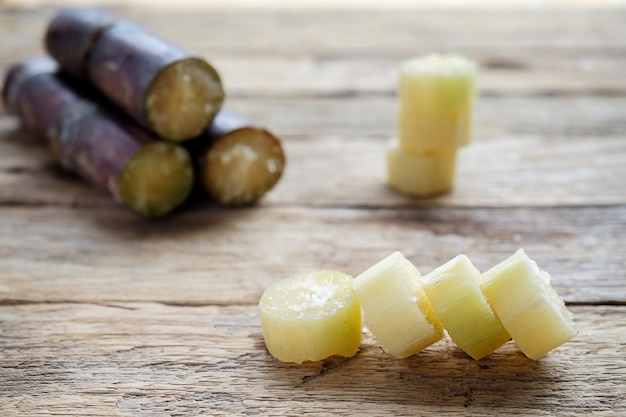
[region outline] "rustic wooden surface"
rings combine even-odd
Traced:
[[[520,8],[516,9],[388,10],[280,10],[218,9],[207,12],[163,12],[129,8],[116,10],[210,58],[224,76],[230,105],[263,123],[283,138],[289,165],[282,182],[255,208],[225,210],[205,201],[196,203],[159,222],[140,219],[60,169],[46,149],[11,117],[0,113],[0,415],[180,416],[185,415],[414,415],[432,416],[577,415],[626,416],[626,8]],[[405,361],[386,356],[366,330],[358,356],[300,365],[280,364],[265,351],[256,306],[261,293],[271,282],[307,270],[329,268],[356,274],[394,250],[402,250],[424,273],[459,253],[467,253],[482,270],[498,262],[521,246],[553,275],[553,284],[574,313],[581,335],[535,363],[523,357],[512,342],[476,363],[446,340]],[[384,184],[383,148],[395,129],[395,70],[402,59],[434,50],[457,51],[479,61],[481,98],[476,108],[474,144],[460,152],[456,189],[440,198],[416,201],[394,194]],[[0,9],[0,74],[15,59],[41,51],[41,36],[53,9]]]

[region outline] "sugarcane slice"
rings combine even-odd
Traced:
[[[482,291],[480,281],[480,273],[467,256],[459,255],[426,275],[423,279],[423,288],[439,319],[454,342],[471,357],[478,360],[490,354],[511,338],[492,310]]]
[[[413,153],[405,151],[399,144],[396,138],[388,143],[386,159],[387,163],[387,177],[389,185],[394,189],[406,195],[417,197],[427,197],[442,193],[453,187],[455,179],[456,151],[444,152],[435,151],[424,153]]]
[[[452,114],[438,115],[424,115],[401,108],[398,114],[398,139],[403,150],[412,153],[419,153],[438,152],[449,153],[454,152],[458,148],[469,144],[471,135],[471,115],[469,111],[465,111]]]
[[[265,343],[272,356],[284,362],[298,363],[322,360],[332,356],[350,357],[356,354],[361,343],[362,327],[360,305],[353,288],[354,279],[349,275],[335,271],[317,271],[276,282],[266,290],[261,298],[258,306]]]
[[[459,55],[451,54],[430,54],[428,55],[407,60],[400,65],[398,93],[400,104],[405,110],[415,114],[426,115],[445,115],[455,114],[471,109],[476,95],[476,76],[477,68],[475,63]]]
[[[482,279],[484,291],[489,301],[505,328],[510,334],[523,353],[531,359],[536,360],[555,348],[568,341],[578,334],[573,317],[550,284],[550,277],[548,273],[540,269],[536,263],[525,253],[523,249],[519,249],[516,253],[484,273]]]
[[[380,344],[385,352],[397,358],[404,358],[415,354],[441,339],[443,335],[443,328],[436,316],[419,282],[420,274],[416,267],[399,252],[394,252],[355,278],[354,288],[361,304],[363,312],[365,324]]]

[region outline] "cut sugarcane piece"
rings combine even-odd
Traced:
[[[170,212],[183,203],[191,191],[194,179],[194,175],[191,158],[185,149],[174,144],[159,141],[145,146],[138,151],[129,161],[120,175],[119,184],[121,199],[134,211],[148,217],[160,216]]]
[[[452,115],[469,110],[472,106],[476,93],[476,87],[475,82],[477,69],[475,63],[461,56],[452,54],[448,55],[432,54],[405,61],[401,65],[399,73],[399,87],[398,91],[401,107],[411,113],[423,115]]]
[[[419,282],[420,274],[416,267],[399,252],[394,252],[361,274],[355,279],[354,288],[362,307],[365,324],[383,348],[386,353],[398,358],[403,358],[415,354],[441,339],[443,334],[443,329],[432,308]]]
[[[279,281],[266,289],[259,303],[259,311],[265,343],[270,353],[281,361],[298,363],[321,360],[333,356],[349,357],[356,354],[360,345],[362,333],[361,308],[353,287],[354,279],[346,274],[334,271],[319,271]]]
[[[196,137],[206,129],[218,111],[224,99],[224,91],[219,74],[206,60],[191,53],[184,48],[162,39],[139,26],[99,10],[80,8],[68,8],[62,10],[51,22],[48,28],[45,41],[48,51],[60,64],[63,69],[76,76],[82,77],[136,121],[154,132],[161,137],[173,141],[184,141]]]
[[[405,151],[413,153],[425,153],[433,151],[440,152],[454,152],[457,148],[469,144],[470,140],[470,130],[471,116],[469,111],[458,112],[454,114],[436,115],[424,115],[412,112],[403,108],[399,110],[398,119],[398,138],[401,146]]]
[[[222,105],[224,94],[219,76],[215,69],[202,59],[194,57],[188,57],[165,66],[155,77],[145,96],[145,109],[149,126],[162,137],[175,141],[183,141],[199,135],[209,124]]]
[[[402,149],[398,141],[394,139],[389,144],[387,150],[387,167],[388,181],[391,187],[405,194],[418,197],[427,197],[447,191],[454,185],[456,156],[456,151],[446,152],[410,153]]]
[[[193,163],[187,151],[179,145],[160,141],[151,133],[140,128],[125,118],[121,118],[104,107],[82,100],[75,107],[69,109],[59,118],[58,137],[51,141],[59,155],[62,165],[68,169],[77,173],[89,182],[110,192],[116,199],[135,212],[145,217],[158,217],[171,212],[183,203],[192,190],[194,179]]]
[[[248,205],[256,202],[280,180],[285,166],[285,157],[281,142],[278,138],[265,129],[255,125],[242,116],[226,109],[221,109],[213,121],[211,127],[201,139],[205,142],[210,142],[210,146],[200,152],[202,156],[200,163],[199,176],[204,189],[217,201],[225,205]]]
[[[504,327],[508,331],[523,353],[531,359],[536,360],[550,351],[573,338],[578,332],[570,312],[551,286],[549,274],[538,267],[536,263],[528,257],[524,250],[520,249],[510,257],[487,271],[482,276],[482,282],[485,294]]]
[[[193,164],[186,150],[180,146],[159,141],[157,137],[120,116],[105,104],[96,102],[75,83],[58,70],[57,66],[51,59],[44,57],[34,57],[18,63],[9,70],[5,84],[5,102],[10,112],[21,117],[26,127],[45,139],[63,167],[77,174],[96,187],[105,190],[117,200],[140,215],[151,217],[167,214],[182,204],[192,190],[194,179]]]
[[[480,281],[480,273],[467,256],[459,255],[433,271],[423,278],[423,288],[437,315],[447,332],[456,344],[476,361],[491,353],[511,338],[495,315],[482,291]]]

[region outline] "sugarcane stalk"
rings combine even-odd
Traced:
[[[47,51],[60,63],[65,71],[76,77],[85,78],[89,55],[100,35],[109,27],[118,20],[115,16],[101,9],[81,8],[62,10],[50,23],[44,40]]]
[[[255,125],[251,120],[229,109],[221,108],[210,127],[201,139],[209,146],[201,153],[198,176],[201,183],[208,194],[223,205],[236,206],[253,204],[274,187],[281,177],[285,166],[285,157],[281,141],[266,129]]]
[[[107,106],[91,100],[79,92],[79,88],[59,72],[55,64],[46,57],[19,62],[10,69],[5,81],[5,103],[10,112],[22,118],[24,125],[38,135],[46,139],[63,167],[78,174],[88,182],[100,189],[106,190],[117,200],[139,214],[149,217],[160,216],[170,212],[184,202],[191,190],[194,181],[193,164],[187,151],[179,145],[164,142]]]
[[[173,141],[184,141],[200,135],[209,125],[221,106],[224,98],[224,92],[219,74],[206,60],[177,45],[160,38],[142,27],[131,22],[117,19],[105,12],[92,9],[70,8],[62,11],[51,21],[46,34],[46,46],[49,53],[71,74],[82,77],[135,120],[161,137]]]

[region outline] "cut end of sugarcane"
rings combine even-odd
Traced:
[[[482,290],[480,282],[480,273],[467,256],[459,255],[433,271],[423,278],[423,288],[439,319],[456,345],[477,361],[490,354],[511,338],[491,308]]]
[[[551,285],[549,274],[539,268],[535,261],[531,260],[524,250],[520,249],[515,254],[489,270],[482,275],[482,282],[484,291],[495,312],[522,352],[531,359],[536,360],[555,348],[568,341],[578,334],[572,315],[567,309],[563,301],[557,294]]]
[[[264,129],[249,127],[236,130],[217,139],[211,146],[207,152],[201,172],[201,180],[206,190],[215,200],[225,205],[248,205],[257,201],[278,182],[281,177],[285,164],[285,158],[281,143],[277,138]]]
[[[322,360],[332,356],[350,357],[356,354],[361,343],[362,327],[360,305],[353,290],[353,277],[337,271],[318,271],[282,280],[267,288],[258,305],[266,345],[271,355],[282,361],[298,363]]]
[[[143,147],[133,156],[124,169],[120,177],[119,186],[122,201],[133,211],[143,216],[150,217],[156,217],[169,213],[183,203],[191,191],[194,180],[193,165],[190,157],[186,150],[177,145],[161,142],[156,142]]]
[[[170,64],[161,71],[150,86],[146,101],[147,118],[152,129],[162,138],[174,141],[184,141],[200,135],[208,126],[222,105],[224,98],[224,92],[219,75],[213,67],[203,60],[198,58],[187,58]]]
[[[421,276],[416,267],[399,252],[394,252],[358,276],[355,280],[354,287],[362,307],[365,324],[380,344],[385,352],[397,358],[404,358],[417,353],[442,338],[443,334],[443,328],[436,315],[422,288],[419,280]]]

